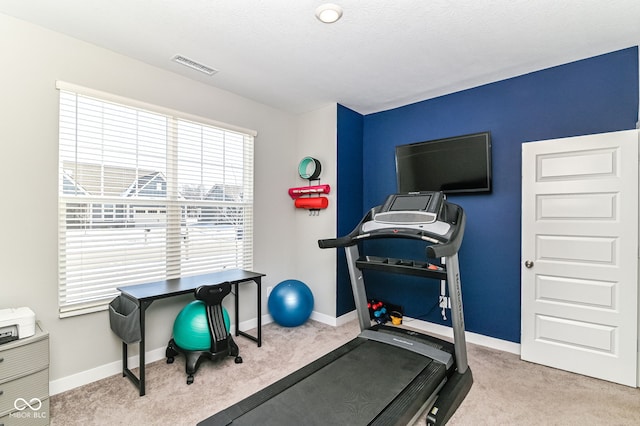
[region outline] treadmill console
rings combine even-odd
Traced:
[[[417,192],[415,193],[393,194],[388,197],[379,212],[374,215],[373,219],[375,222],[396,225],[416,225],[432,223],[436,221],[442,209],[444,200],[444,196],[442,192]]]
[[[466,221],[464,211],[460,206],[446,201],[442,192],[414,192],[389,195],[384,204],[370,209],[353,230],[347,235],[337,238],[318,240],[319,248],[346,247],[356,246],[361,241],[375,239],[397,238],[419,240],[429,243],[426,249],[428,258],[437,258],[449,256],[456,254],[461,243]]]

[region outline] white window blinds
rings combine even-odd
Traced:
[[[61,317],[103,309],[118,292],[117,287],[233,268],[251,269],[253,260],[253,142],[255,132],[239,130],[154,107],[72,86],[59,82],[60,95],[59,154],[59,302]]]

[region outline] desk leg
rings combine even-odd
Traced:
[[[239,285],[238,281],[233,283],[235,295],[234,299],[235,321],[235,336],[238,337],[240,332],[239,327]]]
[[[257,342],[258,347],[261,347],[262,340],[261,325],[261,278],[259,277],[251,281],[253,281],[257,286],[257,337],[249,335],[249,334],[239,330],[239,282],[234,282],[235,292],[235,337],[241,335],[254,341]]]
[[[261,278],[257,278],[254,282],[256,283],[257,287],[257,343],[258,347],[261,347],[262,340],[261,323]]]
[[[123,340],[122,345],[122,374],[124,378],[128,375],[126,373],[128,369],[128,345]]]
[[[145,357],[146,350],[145,347],[145,318],[146,308],[151,302],[146,303],[142,301],[140,308],[140,316],[141,338],[139,345],[139,378],[140,384],[139,391],[140,389],[139,395],[144,397],[145,393],[145,364],[146,366]]]
[[[145,313],[147,308],[153,301],[138,301],[140,310],[140,322],[139,320],[141,335],[141,339],[139,343],[139,374],[138,378],[128,367],[128,345],[123,342],[123,375],[129,378],[139,390],[139,396],[145,396]]]

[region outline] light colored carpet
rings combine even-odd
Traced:
[[[232,357],[219,362],[203,362],[192,385],[186,385],[183,356],[179,356],[172,365],[163,360],[147,365],[147,395],[139,398],[137,390],[127,378],[117,375],[51,397],[51,426],[93,425],[193,425],[283,377],[355,337],[359,333],[357,320],[340,327],[331,327],[312,320],[300,327],[284,328],[272,323],[263,327],[263,347],[241,337],[235,338],[245,362],[235,365]],[[449,425],[640,425],[640,390],[610,383],[521,361],[519,356],[469,344],[469,363],[474,375],[474,384],[466,399],[450,421]],[[416,423],[424,425],[424,416]]]

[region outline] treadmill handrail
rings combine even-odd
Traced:
[[[377,206],[369,211],[360,221],[356,226],[350,233],[345,236],[341,237],[326,239],[322,239],[318,240],[318,244],[321,249],[330,248],[346,247],[351,246],[357,244],[360,231],[362,224],[371,220],[372,220],[374,214],[379,210],[381,206]]]
[[[426,247],[427,257],[432,258],[437,258],[449,256],[457,253],[461,245],[466,223],[466,216],[463,209],[459,206],[451,203],[445,202],[444,209],[446,216],[455,213],[455,219],[447,222],[452,224],[452,231],[447,241],[442,241],[437,235],[427,236],[422,232],[417,232],[413,229],[407,230],[410,232],[382,232],[379,230],[366,233],[361,233],[361,228],[364,223],[372,220],[375,215],[382,207],[378,206],[370,210],[350,233],[345,236],[331,239],[321,239],[317,241],[320,248],[329,248],[346,247],[354,245],[363,240],[372,239],[392,238],[415,239],[433,243]],[[401,231],[403,226],[399,225],[393,228]]]
[[[457,213],[455,221],[456,225],[448,242],[444,243],[430,245],[426,249],[428,257],[433,258],[447,257],[457,253],[461,245],[466,224],[466,216],[463,209],[456,205]]]

